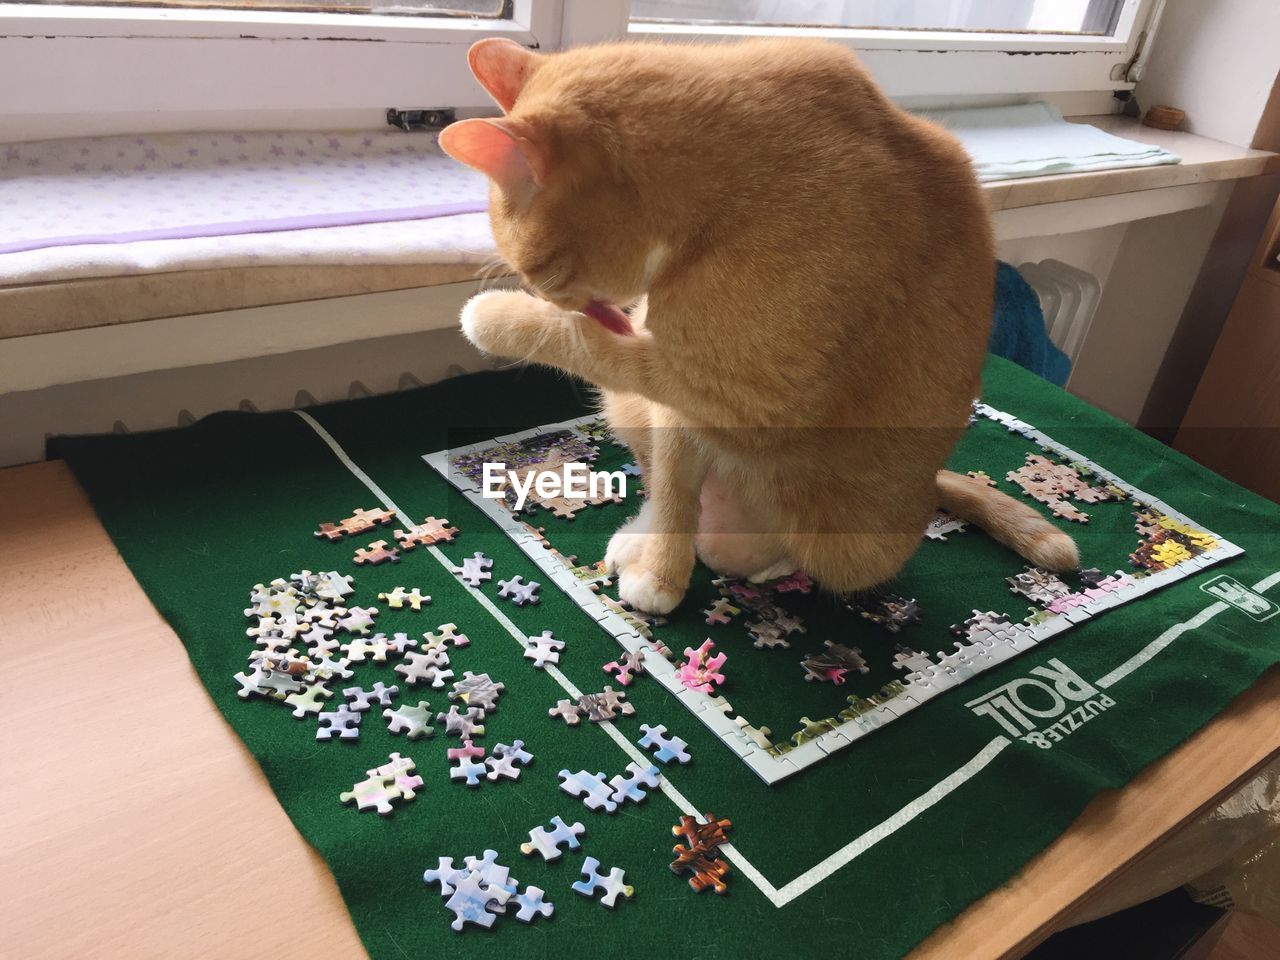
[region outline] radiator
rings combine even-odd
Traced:
[[[1097,278],[1088,272],[1054,259],[1048,259],[1035,263],[1022,263],[1017,269],[1035,291],[1039,299],[1050,339],[1075,363],[1091,324],[1099,302],[1101,287]]]

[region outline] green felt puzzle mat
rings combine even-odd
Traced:
[[[834,753],[949,689],[1090,619],[1240,553],[1241,549],[1003,410],[978,403],[969,431],[952,460],[1011,467],[999,474],[1047,506],[1052,516],[1088,527],[1078,532],[1090,562],[1134,568],[1107,573],[1097,566],[1067,578],[1017,565],[1016,558],[983,537],[940,548],[968,528],[941,511],[924,536],[925,545],[889,591],[839,604],[820,594],[802,572],[765,585],[726,580],[701,567],[690,599],[671,617],[647,618],[620,605],[598,560],[600,540],[634,512],[642,491],[625,483],[639,471],[602,421],[590,416],[424,457],[513,539],[541,570],[628,652],[644,658],[645,669],[767,783],[777,782]],[[996,718],[1008,734],[1036,744],[1069,731],[1052,724],[1042,733],[1040,719],[1087,720],[1114,702],[1056,661],[1049,673],[968,705]],[[540,497],[534,482],[546,474],[559,479],[570,464],[583,479],[584,496],[566,497],[552,486]],[[486,467],[528,482],[522,503],[508,480],[485,491]],[[725,670],[732,649],[731,682],[695,670],[703,657]],[[593,494],[584,481],[589,470],[611,481]],[[957,567],[972,574],[961,590],[945,574]],[[1018,611],[1001,587],[1035,606]],[[1123,675],[1113,671],[1097,685],[1104,691]],[[993,609],[972,608],[981,600]]]
[[[1014,872],[1062,832],[1097,791],[1121,786],[1212,718],[1280,656],[1280,510],[1009,364],[989,362],[983,400],[998,417],[979,416],[952,459],[955,470],[985,472],[1006,492],[1023,495],[1005,476],[1044,456],[1029,484],[1052,468],[1074,493],[1038,505],[1080,543],[1088,578],[1037,576],[978,530],[955,530],[943,517],[886,597],[848,606],[796,581],[783,588],[718,582],[699,570],[687,602],[660,624],[614,606],[592,565],[635,501],[518,516],[457,489],[422,455],[485,446],[590,416],[590,398],[573,382],[536,370],[474,375],[399,395],[276,414],[218,414],[180,431],[57,441],[132,571],[183,642],[210,696],[251,750],[296,826],[330,864],[364,944],[375,958],[473,956],[478,948],[525,957],[646,955],[671,949],[701,957],[900,955]],[[472,739],[493,761],[467,782],[450,771],[479,761],[447,757],[462,741],[432,716],[433,735],[412,739],[391,730],[379,704],[362,714],[358,739],[317,740],[315,708],[336,713],[346,687],[399,686],[388,711],[429,701],[431,715],[485,700],[480,673],[505,686]],[[516,902],[488,928],[450,929],[455,917],[423,872],[492,849],[522,894],[536,886],[556,909],[528,926],[516,918]],[[628,786],[612,815],[561,791],[560,770],[614,778],[656,759],[641,744],[641,724],[659,725],[686,743],[691,762],[662,765],[658,787]],[[719,855],[729,867],[726,893],[696,892],[669,868],[678,818],[710,812],[733,823]],[[306,570],[353,578],[332,629],[319,620],[289,621],[291,576]],[[394,753],[416,763],[414,798],[392,797],[388,817],[339,801]],[[586,856],[622,870],[635,895],[610,910],[571,889]],[[723,654],[723,683],[702,694],[672,690],[686,650],[710,638]],[[585,825],[580,847],[550,862],[520,853],[531,829],[556,817]],[[635,713],[572,726],[547,711],[611,684]],[[349,518],[357,507],[391,512],[389,525],[330,541],[313,535],[320,524]],[[356,551],[420,527],[426,528],[393,564],[356,565]],[[625,685],[602,668],[630,647],[645,647],[648,672]],[[312,690],[285,692],[295,666],[304,686],[345,658],[352,678],[327,680],[331,700]],[[540,603],[518,606],[499,595],[498,581],[541,581]],[[605,435],[588,430],[598,467],[619,468],[630,458]],[[470,586],[454,570],[477,551],[493,559],[493,579]],[[563,644],[558,661],[535,667],[528,644],[548,630]],[[519,740],[534,759],[515,778],[494,747]],[[264,692],[249,660],[266,649],[285,659]],[[315,599],[316,582],[299,577],[301,607]],[[457,537],[443,536],[425,517],[447,518]],[[245,856],[242,838],[228,838],[229,856]],[[447,668],[453,677],[407,683]],[[275,592],[286,608],[262,612]]]

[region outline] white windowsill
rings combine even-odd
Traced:
[[[156,369],[213,363],[453,325],[462,302],[477,288],[473,282],[453,283],[438,286],[256,306],[192,316],[128,321],[85,329],[64,326],[56,333],[9,336],[0,363],[0,380],[22,390]],[[1182,164],[1039,177],[983,184],[999,239],[1057,234],[1151,217],[1213,203],[1221,182],[1280,172],[1279,154],[1239,147],[1190,134],[1152,130],[1124,117],[1084,118],[1108,132],[1169,148],[1184,159]],[[185,336],[163,336],[167,349],[158,354],[155,345],[162,330]],[[361,324],[348,323],[354,310],[361,316]],[[193,329],[216,335],[186,337]],[[91,369],[83,366],[92,356]]]
[[[1035,177],[985,183],[983,187],[990,208],[993,212],[1037,205],[1103,197],[1249,177],[1280,172],[1280,155],[1266,151],[1236,146],[1189,133],[1160,130],[1144,126],[1130,118],[1118,116],[1071,117],[1071,122],[1087,123],[1109,133],[1131,140],[1163,147],[1181,157],[1183,163]]]

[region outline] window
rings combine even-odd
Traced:
[[[509,0],[385,0],[220,0],[111,0],[28,0],[33,5],[51,5],[153,8],[226,9],[249,11],[301,11],[337,14],[346,13],[426,16],[476,16],[502,19],[511,17],[511,6]]]
[[[0,0],[0,140],[125,132],[208,129],[352,127],[377,124],[388,108],[481,110],[494,105],[468,74],[465,50],[478,38],[499,35],[540,50],[627,37],[649,40],[713,41],[772,34],[817,36],[850,45],[889,94],[910,106],[936,106],[1060,95],[1087,98],[1085,106],[1068,112],[1106,112],[1114,90],[1133,88],[1128,76],[1149,16],[1163,0],[91,0],[39,0],[22,3]]]
[[[947,31],[1031,32],[1061,34],[1110,34],[1122,5],[1120,0],[990,0],[986,2],[954,2],[950,0],[907,0],[903,2],[880,0],[633,0],[630,13],[634,21],[795,26],[810,26]]]

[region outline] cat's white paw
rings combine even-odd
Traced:
[[[796,565],[790,560],[784,559],[776,562],[752,575],[747,578],[751,583],[761,583],[791,575],[797,571]]]
[[[637,516],[629,520],[613,534],[609,542],[604,559],[606,572],[619,573],[634,563],[639,558],[649,527],[646,503]]]
[[[549,304],[520,291],[502,290],[490,290],[477,294],[469,299],[461,311],[460,324],[465,337],[482,352],[507,356],[523,357],[536,346],[536,335],[542,323],[546,322]]]
[[[683,599],[684,590],[664,581],[645,568],[633,564],[621,572],[619,579],[619,595],[621,600],[638,610],[659,615],[671,612]]]

